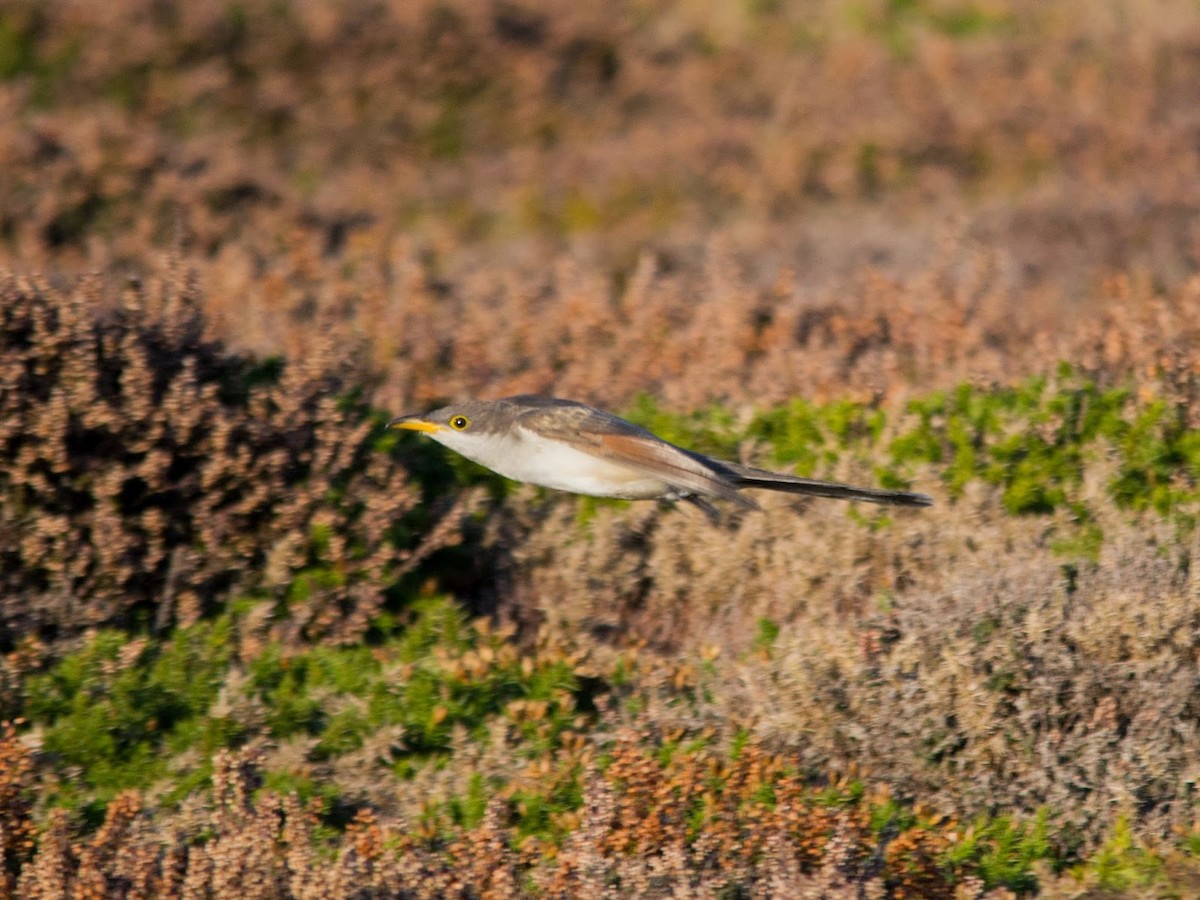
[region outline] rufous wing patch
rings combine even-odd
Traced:
[[[714,496],[732,500],[745,504],[752,502],[739,494],[736,489],[717,474],[677,448],[665,442],[649,441],[640,436],[617,433],[603,433],[594,435],[601,447],[611,456],[657,477],[677,488],[708,496]]]

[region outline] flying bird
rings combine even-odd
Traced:
[[[576,401],[532,395],[522,395],[491,401],[465,401],[422,414],[405,415],[390,420],[388,426],[420,432],[472,460],[508,478],[544,487],[599,497],[685,501],[698,507],[714,522],[720,517],[711,500],[728,500],[744,508],[758,509],[758,504],[740,492],[748,487],[794,494],[913,507],[929,507],[934,501],[927,494],[856,486],[789,475],[715,459],[675,445],[622,418]]]

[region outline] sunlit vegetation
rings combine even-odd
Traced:
[[[510,897],[1184,897],[1200,894],[1200,822],[1195,813],[1200,505],[1200,158],[1196,143],[1200,13],[1192,2],[634,2],[415,0],[403,3],[55,4],[16,0],[0,13],[0,221],[0,894],[17,896]],[[685,505],[599,501],[513,484],[385,421],[448,399],[543,391],[596,403],[690,449],[807,476],[925,491],[936,504],[919,512],[758,494],[761,512],[727,508],[716,525]]]

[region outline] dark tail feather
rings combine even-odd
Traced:
[[[912,507],[930,507],[934,499],[922,493],[853,486],[840,483],[816,480],[772,472],[722,461],[722,466],[729,470],[733,481],[739,487],[758,488],[802,495]]]

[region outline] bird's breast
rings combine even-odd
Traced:
[[[595,496],[635,499],[659,498],[670,491],[669,485],[660,478],[617,460],[611,460],[519,427],[512,435],[475,435],[469,444],[465,441],[457,446],[446,442],[465,456],[511,479],[554,489]]]

